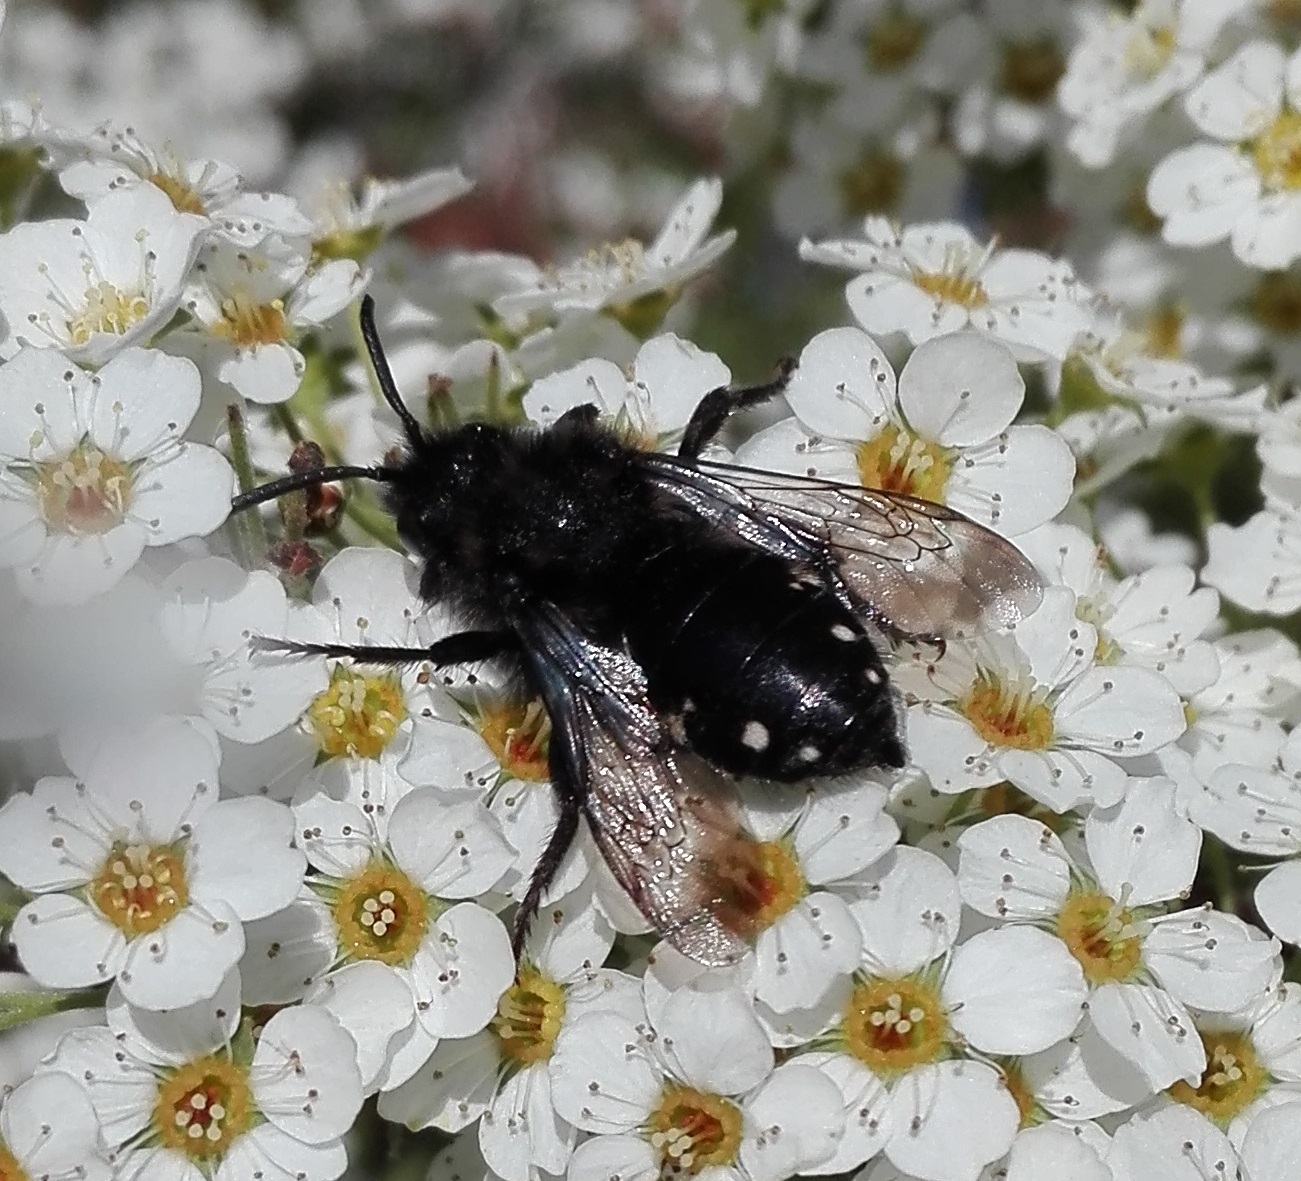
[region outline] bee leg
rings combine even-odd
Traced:
[[[697,459],[702,451],[718,434],[729,417],[736,411],[764,403],[784,391],[797,364],[793,358],[784,358],[779,364],[777,373],[773,380],[762,385],[745,387],[721,387],[706,394],[697,405],[686,427],[678,451],[679,458]]]
[[[424,648],[307,643],[257,636],[250,638],[250,648],[254,651],[290,654],[313,654],[336,658],[351,658],[361,663],[396,665],[428,663],[440,668],[458,664],[478,663],[519,649],[515,633],[508,631],[466,631],[446,637]]]
[[[865,613],[872,624],[891,641],[895,643],[906,643],[936,648],[937,659],[942,659],[947,651],[947,638],[937,633],[915,633],[899,628],[878,612],[870,608],[865,608],[860,604],[857,608],[858,613]]]
[[[560,812],[555,827],[533,870],[528,887],[515,916],[511,936],[512,949],[518,963],[531,921],[538,912],[543,894],[554,879],[577,833],[582,803],[580,793],[558,776],[553,782]]]

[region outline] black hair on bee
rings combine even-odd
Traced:
[[[385,359],[368,295],[360,307],[363,334],[383,395],[404,426],[405,450],[384,466],[320,468],[279,479],[235,498],[236,511],[297,489],[351,476],[381,481],[401,538],[422,563],[420,591],[427,603],[448,607],[470,627],[421,650],[261,641],[266,650],[319,653],[374,664],[509,662],[544,705],[552,726],[548,760],[560,815],[514,920],[515,954],[584,817],[607,865],[657,931],[685,954],[711,966],[736,961],[754,934],[752,900],[739,888],[753,843],[741,827],[732,779],[739,776],[790,782],[905,764],[899,711],[878,646],[882,637],[931,640],[1012,624],[1036,609],[1043,590],[1032,565],[1010,542],[947,507],[907,496],[706,461],[700,456],[731,414],[781,393],[792,366],[767,385],[715,389],[699,402],[675,456],[638,450],[601,422],[593,404],[571,409],[545,430],[473,423],[435,432],[420,425],[400,399]]]

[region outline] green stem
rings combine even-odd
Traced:
[[[286,403],[281,403],[274,406],[273,410],[274,416],[278,424],[295,444],[303,442],[305,437],[296,419]]]
[[[370,494],[360,488],[355,487],[345,503],[345,515],[366,534],[390,548],[401,551],[403,547],[392,517]]]
[[[1208,871],[1215,898],[1216,908],[1228,914],[1237,914],[1237,888],[1236,877],[1227,847],[1217,839],[1208,834],[1203,845],[1203,861]]]
[[[0,1033],[42,1017],[75,1010],[100,1008],[104,1005],[107,989],[101,988],[58,991],[16,992],[0,992]]]
[[[270,545],[260,513],[254,509],[237,514],[231,518],[233,541],[242,565],[247,569],[261,568]],[[255,488],[256,478],[249,451],[244,419],[239,406],[233,403],[227,407],[227,419],[232,463],[240,492],[245,493]]]

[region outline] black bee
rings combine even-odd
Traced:
[[[787,782],[905,764],[899,709],[873,635],[943,642],[945,636],[1010,624],[1036,608],[1042,588],[1031,564],[1005,539],[946,507],[907,496],[705,461],[701,453],[732,413],[778,395],[791,367],[766,386],[714,389],[697,406],[675,457],[633,448],[599,420],[595,405],[578,406],[541,431],[475,423],[437,432],[421,427],[399,398],[374,325],[373,302],[367,296],[360,309],[363,333],[384,397],[402,421],[407,444],[401,457],[377,467],[332,467],[290,475],[235,498],[236,511],[301,488],[350,476],[382,481],[401,537],[423,563],[420,592],[427,602],[450,606],[468,629],[420,650],[263,642],[272,651],[321,653],[376,664],[428,663],[440,667],[497,659],[513,662],[528,691],[544,703],[552,728],[548,760],[560,814],[515,919],[515,950],[585,816],[606,863],[650,923],[682,952],[706,964],[732,963],[748,946],[747,847],[728,780],[739,775]]]

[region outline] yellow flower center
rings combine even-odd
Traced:
[[[1026,103],[1037,104],[1045,102],[1053,97],[1058,81],[1064,73],[1066,63],[1057,45],[1050,40],[1045,39],[1032,42],[1016,42],[1007,44],[1004,49],[1000,72],[1000,85],[1004,92]]]
[[[1187,317],[1187,308],[1177,300],[1167,300],[1158,306],[1147,318],[1142,327],[1144,350],[1149,356],[1179,360],[1183,353],[1183,331]]]
[[[36,464],[36,489],[42,516],[50,530],[79,535],[101,534],[110,531],[124,520],[130,505],[133,486],[131,466],[101,450],[84,437],[72,450],[61,458]]]
[[[1057,917],[1057,932],[1081,966],[1087,980],[1094,985],[1126,980],[1139,968],[1141,956],[1141,940],[1130,911],[1107,895],[1097,892],[1081,891],[1069,895]]]
[[[325,261],[347,259],[362,262],[376,250],[383,240],[384,230],[379,224],[349,229],[337,229],[313,241],[313,263],[318,264]]]
[[[1115,665],[1124,654],[1124,650],[1107,632],[1106,625],[1115,612],[1114,607],[1104,601],[1081,596],[1077,598],[1075,615],[1077,619],[1088,624],[1094,628],[1096,637],[1095,644],[1095,662],[1104,665]],[[1100,549],[1100,557],[1104,557]]]
[[[913,271],[912,281],[920,289],[946,302],[955,303],[974,309],[984,306],[988,301],[987,294],[978,276],[960,271],[943,270],[936,272]]]
[[[481,735],[495,756],[508,777],[529,782],[547,782],[550,778],[549,758],[550,720],[541,702],[535,699],[525,703],[505,699],[480,709],[477,722]]]
[[[376,960],[391,965],[408,964],[424,937],[430,921],[430,899],[403,871],[387,863],[373,863],[359,874],[340,883],[332,906],[341,948],[350,958]]]
[[[85,295],[85,304],[81,314],[67,321],[67,330],[73,345],[84,345],[97,333],[122,335],[150,312],[149,302],[143,294],[124,293],[104,279],[87,288]]]
[[[869,147],[850,165],[836,175],[836,184],[844,211],[848,214],[859,216],[890,213],[897,209],[902,199],[906,178],[906,166],[892,151],[878,147]]]
[[[1276,119],[1273,124],[1252,142],[1251,149],[1255,164],[1266,190],[1273,191],[1301,189],[1301,113],[1285,110]]]
[[[1260,1096],[1270,1082],[1270,1078],[1247,1034],[1239,1031],[1200,1034],[1208,1063],[1196,1089],[1181,1080],[1168,1089],[1170,1096],[1177,1101],[1191,1106],[1222,1127],[1226,1126]]]
[[[1175,30],[1173,26],[1151,26],[1139,23],[1135,28],[1126,45],[1124,57],[1126,67],[1132,78],[1151,79],[1162,71],[1176,47]]]
[[[157,930],[188,905],[188,889],[183,852],[177,844],[154,846],[139,844],[129,845],[119,840],[113,845],[103,866],[87,887],[88,898],[111,922],[131,938]]]
[[[922,21],[902,11],[895,11],[885,15],[868,29],[864,44],[865,57],[870,68],[883,72],[892,72],[902,69],[913,59],[921,48],[926,38],[927,27]]]
[[[1248,306],[1254,318],[1266,329],[1274,334],[1288,336],[1301,334],[1301,279],[1288,272],[1269,272],[1262,275],[1248,299]]]
[[[277,299],[265,304],[254,303],[245,292],[238,292],[222,300],[221,305],[222,318],[213,329],[216,334],[241,347],[249,347],[280,342],[286,338],[286,325],[283,300]]]
[[[860,480],[864,487],[911,495],[934,501],[940,501],[952,469],[952,456],[947,448],[913,434],[905,428],[887,425],[873,438],[860,443],[855,450]]]
[[[200,195],[189,183],[179,176],[160,171],[149,176],[148,180],[167,195],[178,212],[205,215],[207,211]]]
[[[0,1139],[0,1181],[32,1181],[29,1173],[21,1167],[16,1159],[6,1146]]]
[[[887,1081],[921,1065],[944,1057],[949,1039],[949,1024],[940,996],[934,986],[914,976],[900,979],[867,978],[855,985],[842,1018],[842,1028],[847,1051],[879,1077]]]
[[[730,1165],[737,1159],[743,1130],[742,1111],[727,1098],[681,1085],[672,1085],[665,1088],[658,1105],[649,1115],[646,1128],[651,1146],[660,1152],[662,1178],[696,1174],[709,1167]]]
[[[981,670],[967,694],[957,704],[982,739],[994,746],[1024,750],[1042,750],[1051,746],[1054,738],[1053,716],[1041,693],[1030,687],[1007,682],[991,671]]]
[[[747,839],[731,841],[725,850],[716,856],[708,868],[709,886],[718,898],[718,916],[725,926],[742,937],[749,939],[771,926],[806,895],[807,887],[794,853],[780,842],[759,842]]]
[[[522,966],[516,981],[500,998],[496,1015],[490,1025],[504,1057],[521,1066],[525,1066],[550,1059],[566,1010],[565,994],[561,987],[530,966]]]
[[[365,758],[378,758],[408,716],[400,679],[396,672],[380,672],[364,674],[353,667],[340,664],[333,667],[329,684],[308,707],[306,718],[321,751],[327,757],[355,756]]]
[[[1044,1114],[1036,1099],[1032,1088],[1018,1062],[1013,1061],[1002,1064],[1003,1080],[1009,1094],[1016,1104],[1020,1116],[1019,1127],[1023,1130],[1043,1121]]]
[[[179,1067],[161,1082],[153,1114],[153,1130],[164,1146],[201,1161],[221,1156],[229,1149],[233,1141],[248,1129],[257,1113],[246,1071],[229,1060],[213,1054]]]

